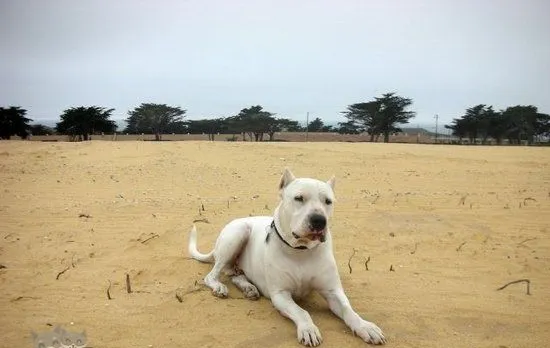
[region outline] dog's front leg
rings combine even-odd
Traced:
[[[354,333],[362,338],[366,343],[381,344],[386,343],[386,340],[381,329],[373,323],[362,319],[353,309],[349,301],[342,288],[338,288],[334,289],[321,291],[321,295],[327,300],[329,307],[334,314],[343,320],[346,324]]]
[[[323,341],[319,330],[313,322],[309,313],[296,304],[289,292],[285,291],[282,291],[271,294],[271,300],[275,308],[284,316],[292,320],[295,324],[297,328],[297,336],[299,342],[307,346],[318,346]]]

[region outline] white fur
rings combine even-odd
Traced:
[[[196,247],[196,230],[194,226],[191,232],[188,249],[191,256],[202,262],[215,262],[211,272],[203,279],[217,297],[227,297],[228,289],[219,279],[222,271],[231,276],[234,284],[250,299],[257,299],[262,295],[269,298],[282,315],[289,318],[296,324],[298,341],[307,346],[318,346],[322,341],[322,337],[308,312],[297,305],[294,300],[302,297],[314,290],[319,292],[327,301],[332,312],[346,323],[354,333],[370,344],[384,344],[386,340],[380,328],[374,324],[363,319],[353,310],[348,299],[343,290],[332,250],[332,240],[329,225],[334,199],[334,177],[326,182],[308,178],[297,178],[287,169],[281,178],[280,193],[281,200],[275,211],[273,216],[260,216],[236,219],[232,221],[223,228],[212,251],[208,254],[201,254]],[[327,226],[321,231],[314,231],[311,226],[311,214],[321,215],[326,218]],[[289,245],[285,244],[270,226],[273,219],[281,236]],[[324,237],[324,242],[318,237],[321,233]]]

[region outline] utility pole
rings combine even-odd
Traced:
[[[439,117],[437,113],[434,117],[435,119],[435,143],[437,143],[438,137],[438,119]]]
[[[306,142],[308,142],[308,136],[309,120],[309,112],[307,112],[306,119]]]

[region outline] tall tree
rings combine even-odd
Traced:
[[[296,121],[284,118],[276,118],[274,122],[270,123],[268,129],[269,141],[274,141],[274,136],[276,132],[286,131],[293,132],[301,130],[300,124]]]
[[[338,125],[337,132],[341,134],[359,134],[365,131],[363,127],[352,120],[349,120],[345,122],[339,122]]]
[[[185,124],[183,120],[186,110],[184,110],[179,107],[173,107],[165,104],[143,103],[141,105],[128,112],[129,116],[126,120],[127,126],[124,131],[128,133],[142,133],[155,134],[155,140],[159,141],[162,140],[162,134],[166,132],[173,133],[181,133],[185,128]]]
[[[398,96],[393,93],[386,93],[381,97],[375,99],[380,103],[379,116],[377,121],[379,130],[384,136],[384,142],[389,142],[389,135],[395,133],[401,132],[401,129],[397,126],[400,124],[405,124],[409,122],[409,120],[415,116],[414,112],[405,110],[412,104],[412,99],[402,97]]]
[[[498,145],[501,145],[503,140],[507,135],[509,131],[509,123],[505,115],[501,112],[494,112],[491,107],[491,111],[486,115],[487,121],[487,130],[486,130],[488,137],[495,139],[495,140]]]
[[[307,127],[309,132],[322,132],[324,126],[325,126],[323,121],[318,117],[308,123]]]
[[[539,113],[537,107],[530,105],[526,106],[520,105],[516,105],[508,108],[502,112],[503,118],[508,123],[508,136],[510,143],[519,143],[523,140],[527,140],[528,144],[533,144],[535,136],[547,134],[550,130],[550,115]]]
[[[484,104],[479,104],[466,110],[465,114],[459,118],[453,120],[453,124],[445,127],[453,130],[453,135],[461,137],[468,137],[471,143],[475,143],[479,137],[484,145],[489,137],[495,139],[497,144],[501,144],[504,138],[508,138],[510,144],[519,144],[522,140],[532,144],[536,136],[544,135],[550,133],[550,115],[539,113],[537,107],[531,105],[527,106],[517,105],[506,109],[500,112],[494,111],[492,107]]]
[[[228,131],[232,134],[235,139],[237,134],[241,134],[243,139],[241,140],[246,141],[245,121],[244,121],[243,117],[239,115],[235,115],[235,116],[228,117],[226,120],[226,124]]]
[[[493,128],[495,125],[495,121],[499,122],[499,113],[493,110],[492,106],[487,106],[483,111],[478,120],[478,125],[480,134],[482,138],[482,144],[487,144],[487,139],[493,134],[494,136]]]
[[[215,135],[226,131],[227,129],[227,121],[223,118],[217,118],[215,119],[211,119],[191,120],[187,121],[187,131],[192,134],[208,134],[209,140],[214,141],[215,139]]]
[[[465,137],[469,138],[470,144],[475,144],[478,138],[481,138],[482,144],[486,143],[488,138],[494,134],[495,127],[495,122],[500,122],[499,114],[493,110],[492,106],[487,106],[484,104],[479,104],[467,109],[464,115],[457,119],[453,119],[453,123],[450,125],[446,125],[445,127],[452,130],[452,134],[459,137],[461,141]]]
[[[248,134],[250,140],[262,141],[264,133],[269,133],[269,130],[274,127],[276,120],[273,113],[265,111],[261,105],[251,106],[251,107],[242,109],[238,114],[232,117],[228,118],[228,123],[229,129],[235,133],[237,132],[243,134],[243,140],[245,140],[245,135]]]
[[[344,124],[349,128],[353,127],[358,130],[365,131],[370,135],[370,142],[374,141],[374,137],[381,132],[380,128],[381,124],[380,119],[380,103],[375,100],[373,101],[353,104],[348,106],[346,111],[343,112],[344,116],[349,120]]]
[[[335,128],[331,125],[326,125],[326,124],[321,128],[321,132],[331,132],[335,131]]]
[[[445,128],[450,129],[451,129],[452,133],[452,135],[458,137],[461,143],[463,139],[464,138],[468,137],[468,128],[466,122],[462,119],[453,119],[452,124],[448,125],[445,125]]]
[[[12,106],[7,108],[0,107],[0,139],[10,139],[12,135],[16,135],[24,139],[25,139],[29,136],[31,126],[28,124],[33,120],[25,117],[27,110],[23,109],[19,107]]]
[[[59,133],[69,135],[72,140],[88,140],[90,135],[101,133],[113,133],[116,129],[116,123],[110,119],[111,116],[114,109],[107,109],[103,107],[96,106],[86,107],[83,106],[79,107],[74,107],[64,110],[63,114],[60,116],[61,120],[56,126],[56,131]]]
[[[415,112],[406,110],[413,104],[411,99],[399,96],[394,93],[387,93],[368,102],[352,104],[348,106],[347,110],[342,113],[351,123],[347,125],[356,125],[366,130],[371,136],[371,141],[373,141],[375,136],[382,134],[384,135],[384,142],[389,142],[389,138],[390,134],[402,131],[397,125],[409,123],[409,119],[414,118]]]
[[[285,118],[278,118],[277,121],[281,128],[281,131],[292,132],[300,132],[304,130],[304,126],[303,128],[298,121]]]
[[[473,107],[467,109],[465,114],[462,118],[465,126],[467,130],[468,135],[470,139],[470,143],[474,143],[478,137],[482,137],[482,143],[485,143],[488,136],[489,118],[485,117],[486,113],[493,114],[492,107],[487,108],[485,104],[480,104]]]

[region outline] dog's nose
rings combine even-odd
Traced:
[[[325,216],[318,214],[314,214],[310,216],[310,223],[312,230],[316,231],[320,231],[324,229],[325,229],[327,221],[326,220]]]

